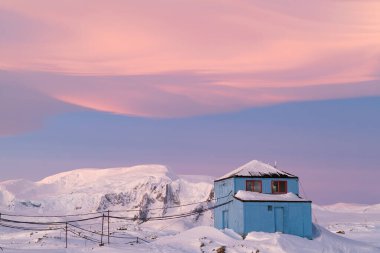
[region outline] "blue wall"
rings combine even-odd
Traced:
[[[234,193],[235,193],[240,190],[246,190],[246,181],[249,180],[261,180],[262,182],[262,193],[272,194],[271,193],[271,182],[274,181],[278,180],[287,181],[288,192],[291,192],[298,195],[299,193],[298,178],[247,178],[237,177],[235,178],[234,179]]]
[[[214,187],[215,197],[217,200],[218,202],[219,198],[222,198],[226,196],[229,194],[234,195],[234,178],[230,178],[220,181],[214,182]],[[223,199],[221,199],[222,202]]]
[[[234,200],[228,204],[225,205],[217,208],[214,210],[214,227],[218,228],[219,229],[229,228],[240,234],[244,234],[244,204],[243,202]],[[227,227],[223,218],[223,212],[227,212],[228,216],[227,218],[228,220],[228,225]],[[230,197],[227,201],[227,199],[223,201],[224,203],[232,199]]]
[[[223,225],[223,211],[227,211],[228,215],[228,225],[227,227],[244,236],[253,231],[257,231],[273,233],[276,232],[276,227],[275,208],[282,208],[283,212],[283,233],[295,235],[312,239],[312,225],[311,202],[244,202],[234,199],[233,202],[215,209],[214,214],[214,226],[219,229],[225,228]],[[270,211],[267,206],[272,206]]]
[[[224,229],[223,222],[223,212],[228,211],[229,228],[234,227],[239,227],[239,221],[233,221],[233,217],[243,217],[243,208],[241,203],[240,211],[235,209],[240,205],[234,201],[233,202],[223,206],[219,207],[214,210],[214,226],[219,229]],[[214,189],[216,201],[216,206],[227,202],[233,199],[234,179],[230,178],[225,180],[219,181],[214,183]],[[244,223],[242,219],[240,219],[240,223]]]
[[[283,233],[295,235],[312,239],[312,227],[311,206],[311,202],[243,202],[244,208],[244,235],[252,231],[272,232],[276,232],[275,215],[275,208],[278,207],[283,208]],[[268,206],[272,206],[272,210],[268,210]]]

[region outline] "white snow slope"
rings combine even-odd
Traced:
[[[0,224],[0,251],[7,252],[73,252],[152,252],[215,252],[220,251],[242,253],[254,252],[266,253],[278,252],[311,253],[357,253],[364,252],[373,253],[380,252],[380,205],[369,206],[353,204],[338,204],[330,206],[313,206],[313,212],[319,222],[315,224],[315,238],[310,240],[290,235],[275,233],[252,232],[244,239],[230,230],[221,231],[212,227],[213,221],[212,210],[200,212],[213,206],[213,178],[204,176],[178,176],[170,172],[164,165],[143,165],[127,168],[97,169],[81,169],[58,174],[44,179],[38,182],[32,182],[24,180],[13,180],[0,183],[0,210],[2,214]],[[107,244],[107,236],[101,237],[102,212],[112,210],[109,224],[111,244]],[[65,237],[64,222],[87,218],[92,220],[70,222],[68,229],[68,248],[65,250]],[[104,222],[104,234],[108,234],[107,216]],[[52,217],[47,216],[74,214],[78,216]],[[47,228],[58,228],[58,230],[36,231]],[[195,215],[173,216],[191,212]],[[105,242],[105,246],[99,246],[99,240]],[[33,223],[48,222],[47,226]],[[154,217],[172,217],[161,220]],[[14,223],[15,220],[30,223]],[[134,242],[139,236],[139,243]],[[15,214],[23,216],[10,216]],[[50,222],[63,222],[55,224]]]

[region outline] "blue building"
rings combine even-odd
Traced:
[[[216,205],[222,205],[214,209],[214,226],[219,229],[229,228],[244,236],[253,231],[272,232],[278,232],[295,235],[312,239],[312,224],[311,201],[299,197],[299,184],[298,177],[283,171],[277,169],[270,165],[254,160],[225,175],[214,181],[214,185]]]

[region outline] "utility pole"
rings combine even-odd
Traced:
[[[65,235],[66,240],[65,238],[66,244],[65,248],[68,248],[68,225],[66,221],[66,223],[65,226],[66,224],[65,229],[65,233],[66,237]]]
[[[108,232],[108,244],[110,244],[110,212],[108,209],[108,230],[107,228]]]
[[[104,227],[104,218],[105,216],[103,212],[102,219],[102,226],[101,237],[101,241],[100,246],[104,246],[103,241]]]

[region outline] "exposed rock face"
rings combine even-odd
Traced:
[[[41,203],[38,203],[30,201],[21,201],[20,204],[25,206],[26,207],[32,207],[37,208],[41,207]]]
[[[114,206],[119,205],[124,206],[128,205],[131,201],[131,196],[129,193],[125,193],[123,192],[118,194],[116,193],[108,193],[103,196],[102,197],[100,201],[99,206],[97,209],[97,211],[104,211],[110,209],[108,208]]]
[[[148,181],[140,185],[135,186],[134,188],[127,192],[113,193],[108,193],[101,197],[101,199],[97,211],[105,211],[117,208],[125,207],[125,210],[129,209],[138,210],[138,214],[135,214],[135,218],[143,221],[147,220],[152,210],[150,210],[154,205],[154,214],[165,215],[169,207],[177,206],[181,204],[180,195],[180,185],[176,182],[161,180],[160,182]]]
[[[173,188],[171,184],[167,184],[166,187],[166,193],[164,199],[164,204],[167,205],[165,206],[174,204],[176,205],[180,205],[180,201],[179,194],[180,188],[179,186],[174,189]]]

